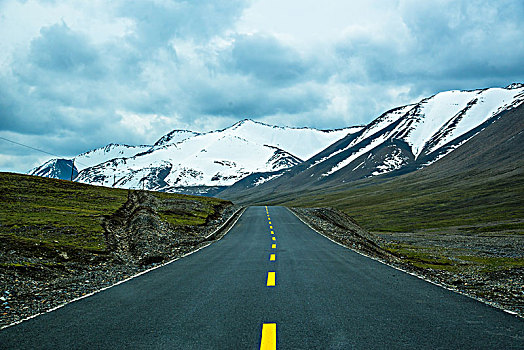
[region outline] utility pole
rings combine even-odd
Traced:
[[[71,173],[71,181],[73,181],[74,171],[74,166],[75,158],[73,158],[71,168],[72,168]]]

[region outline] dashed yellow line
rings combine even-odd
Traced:
[[[268,287],[272,287],[275,286],[276,276],[276,272],[268,272],[267,279],[267,285]]]
[[[276,338],[277,332],[277,327],[276,323],[264,323],[262,327],[262,334],[261,339],[260,350],[276,350],[277,346]]]
[[[264,323],[262,327],[262,332],[260,346],[261,350],[277,350],[277,327],[276,323]],[[276,272],[272,271],[269,271],[267,277],[267,287],[274,287],[276,284]],[[271,235],[275,235],[274,234],[273,228],[267,205],[265,208],[267,216],[271,231]],[[276,254],[270,254],[269,261],[276,261]],[[272,244],[272,249],[276,249],[276,244]],[[272,241],[276,241],[276,237],[272,236]]]

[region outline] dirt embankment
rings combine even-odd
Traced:
[[[300,219],[322,234],[352,249],[390,265],[424,278],[447,288],[474,298],[496,307],[516,313],[519,317],[524,317],[524,269],[504,262],[508,254],[512,256],[516,254],[514,241],[501,243],[495,257],[491,248],[487,259],[486,255],[487,247],[494,244],[490,236],[459,237],[433,233],[416,234],[418,233],[386,234],[379,235],[368,232],[362,228],[349,216],[335,209],[329,208],[290,208]]]
[[[301,220],[305,222],[317,231],[349,248],[353,249],[370,256],[384,260],[389,262],[398,260],[399,258],[382,248],[383,242],[379,237],[368,232],[358,225],[354,219],[344,213],[332,208],[290,208]]]
[[[74,299],[111,285],[145,270],[176,258],[195,250],[223,236],[241,213],[243,209],[226,202],[220,205],[198,225],[175,225],[162,218],[161,211],[165,212],[178,213],[180,217],[188,217],[198,203],[186,200],[174,200],[162,201],[146,192],[130,190],[127,202],[113,214],[105,217],[101,223],[104,228],[107,249],[101,252],[62,247],[61,249],[32,242],[23,243],[19,240],[5,240],[0,242],[2,268],[0,275],[1,294],[0,299],[0,327],[4,326],[36,314],[41,313]]]
[[[115,260],[122,263],[134,265],[148,265],[162,262],[190,251],[201,244],[213,239],[216,237],[207,237],[223,222],[225,217],[230,217],[236,208],[229,204],[217,209],[217,214],[208,216],[204,225],[185,227],[177,227],[162,219],[158,211],[160,206],[159,199],[146,192],[134,191],[129,194],[128,201],[112,215],[104,218],[102,222],[105,232],[105,237],[108,248]],[[166,212],[190,215],[191,209],[186,207],[188,202],[171,202]]]

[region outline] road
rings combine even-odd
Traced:
[[[330,241],[310,229],[284,207],[250,207],[223,239],[200,251],[124,283],[12,327],[0,331],[0,349],[49,349],[105,349],[126,348],[161,349],[258,349],[262,347],[284,349],[391,349],[400,348],[507,349],[524,347],[524,320],[439,287],[355,253]]]

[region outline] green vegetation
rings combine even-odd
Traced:
[[[429,268],[441,270],[454,271],[457,269],[456,263],[440,253],[428,247],[423,247],[404,244],[399,244],[389,243],[387,249],[391,252],[404,258],[404,261],[421,268]]]
[[[168,222],[173,225],[178,227],[183,226],[198,226],[206,224],[211,219],[216,218],[219,214],[217,211],[223,201],[209,197],[202,197],[163,193],[156,192],[155,196],[161,200],[158,210],[162,220]],[[180,198],[190,199],[192,202],[185,201],[181,209],[180,206]]]
[[[357,182],[351,186],[340,186],[309,191],[306,195],[284,195],[272,202],[292,206],[321,207],[334,207],[345,212],[356,219],[362,226],[371,231],[394,232],[411,232],[422,229],[443,228],[455,226],[471,226],[462,230],[474,232],[503,232],[509,230],[522,234],[524,230],[524,174],[520,172],[514,176],[481,180],[472,174],[446,178],[438,181],[414,176],[410,174],[387,181],[381,182],[366,180]],[[479,224],[488,226],[477,227]]]
[[[37,245],[44,248],[59,249],[79,249],[102,253],[106,248],[101,221],[102,216],[112,214],[127,201],[128,190],[116,189],[88,185],[66,181],[9,173],[0,173],[0,239],[24,246],[32,246]],[[181,226],[205,224],[209,219],[216,217],[218,209],[226,202],[218,199],[184,195],[151,192],[159,201],[159,212],[162,218],[174,225]],[[177,202],[176,210],[169,204]]]
[[[444,270],[452,272],[458,272],[470,268],[475,268],[482,272],[489,272],[524,267],[524,258],[515,258],[495,256],[460,255],[460,251],[453,249],[443,249],[436,247],[429,247],[407,244],[389,243],[386,249],[402,257],[404,261],[421,268],[429,268],[437,270]]]

